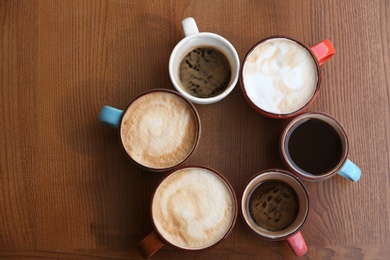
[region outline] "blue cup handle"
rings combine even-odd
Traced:
[[[344,176],[343,177],[353,181],[356,182],[360,179],[361,173],[361,171],[359,167],[351,161],[347,159],[345,163],[342,167],[340,171],[337,173],[342,176]]]
[[[119,126],[123,113],[123,111],[113,107],[108,106],[104,106],[101,110],[98,117],[101,122],[115,128],[119,128]]]

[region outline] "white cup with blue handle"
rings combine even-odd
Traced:
[[[136,164],[144,169],[156,172],[162,172],[170,170],[184,163],[191,156],[198,144],[201,132],[201,127],[199,115],[195,107],[191,102],[175,91],[164,89],[154,89],[143,93],[133,100],[125,110],[109,106],[104,106],[99,113],[99,121],[118,130],[120,142],[124,150],[130,159]]]
[[[349,147],[349,141],[346,133],[344,129],[338,121],[329,115],[319,112],[307,112],[293,119],[285,128],[280,139],[280,148],[281,156],[284,162],[291,171],[301,179],[309,181],[319,181],[327,179],[337,174],[349,180],[356,182],[361,178],[361,169],[354,163],[348,159]]]

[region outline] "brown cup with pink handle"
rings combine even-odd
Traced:
[[[242,218],[247,228],[257,236],[264,239],[273,241],[286,240],[292,249],[296,256],[303,256],[307,251],[307,245],[300,231],[308,216],[309,210],[309,197],[305,187],[299,179],[292,174],[286,171],[278,169],[268,169],[258,173],[248,180],[242,193],[240,202]]]

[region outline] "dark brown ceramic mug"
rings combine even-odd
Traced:
[[[289,37],[283,36],[274,36],[265,39],[256,44],[247,54],[244,59],[241,69],[240,80],[241,88],[244,96],[251,107],[259,113],[267,117],[280,119],[292,117],[303,113],[314,101],[318,94],[321,79],[320,66],[331,58],[334,54],[335,50],[329,40],[325,40],[310,48],[298,41]]]
[[[208,249],[215,246],[224,240],[231,232],[235,224],[237,216],[237,199],[234,190],[226,178],[215,170],[201,166],[187,166],[172,172],[165,176],[157,188],[153,196],[151,204],[151,218],[154,226],[154,230],[138,244],[138,250],[144,258],[149,258],[166,244],[176,249],[190,251],[195,251]]]

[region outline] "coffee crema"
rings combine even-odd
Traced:
[[[220,241],[229,231],[235,219],[235,200],[231,190],[222,178],[211,171],[204,168],[191,167],[181,169],[168,176],[160,185],[155,193],[152,204],[152,213],[156,229],[162,236],[166,240],[172,244],[181,248],[193,250],[201,249],[209,247]]]
[[[284,38],[272,38],[261,43],[257,46],[248,54],[244,63],[242,73],[244,88],[249,99],[258,107],[267,112],[277,114],[289,114],[297,111],[306,105],[314,95],[317,87],[318,79],[317,65],[314,59],[308,50],[296,42],[292,40]]]
[[[289,185],[281,181],[273,180],[269,180],[259,184],[254,190],[250,196],[248,207],[249,207],[249,212],[252,219],[258,226],[269,231],[281,231],[291,226],[298,214],[299,210],[299,203],[297,194]]]
[[[193,150],[197,142],[199,131],[199,127],[197,117],[191,106],[182,98],[172,93],[159,91],[161,92],[152,92],[144,95],[135,100],[125,112],[121,123],[120,134],[124,148],[131,158],[138,163],[146,167],[157,169],[161,169],[173,167],[184,161]]]
[[[231,70],[229,62],[225,55],[218,50],[212,47],[198,47],[188,52],[182,60],[179,67],[179,79],[184,90],[191,95],[202,98],[207,98],[216,96],[223,92],[229,85],[231,77]]]

